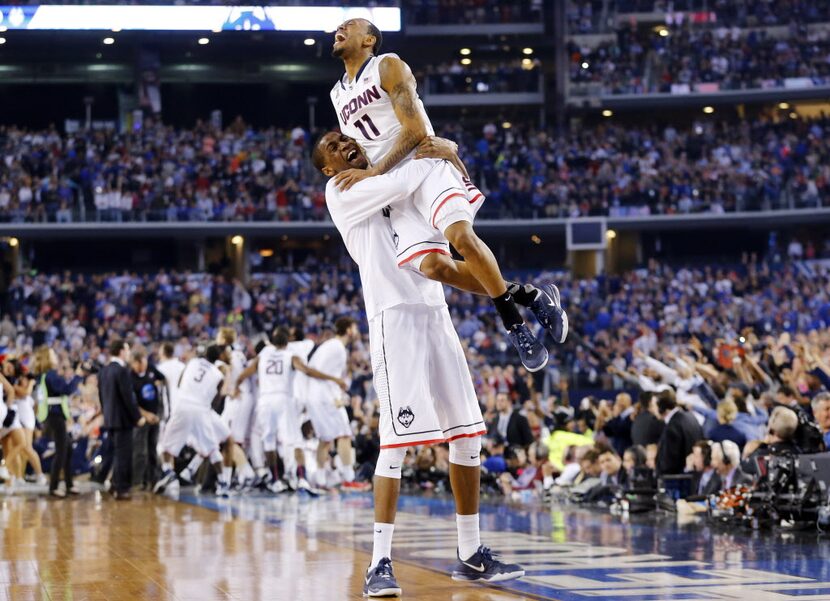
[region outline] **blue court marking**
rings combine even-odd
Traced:
[[[675,516],[651,514],[632,516],[630,524],[603,512],[571,507],[547,507],[484,502],[481,507],[482,542],[496,538],[492,545],[497,552],[500,544],[512,547],[503,554],[521,562],[529,573],[524,579],[503,584],[501,588],[518,593],[562,601],[584,601],[588,599],[630,600],[734,599],[735,587],[746,587],[746,598],[781,599],[811,597],[830,598],[830,541],[813,532],[755,532],[709,525],[702,521],[680,526]],[[289,497],[252,496],[218,499],[207,496],[181,495],[181,501],[279,527],[284,518],[296,514],[299,507],[315,507],[331,514],[331,519],[346,511],[359,521],[338,524],[338,529],[328,532],[317,523],[313,535],[330,543],[371,551],[371,539],[368,535],[372,495],[355,493],[311,499],[298,499],[288,506]],[[404,495],[398,504],[401,517],[423,517],[424,530],[433,529],[451,541],[455,510],[451,499]],[[409,543],[394,548],[394,559],[448,574],[454,563],[445,557],[424,556],[437,546],[428,539],[418,547],[418,533],[396,530],[395,543]],[[296,527],[306,531],[306,525],[295,519]],[[698,565],[674,565],[693,560]]]

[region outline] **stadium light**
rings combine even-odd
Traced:
[[[3,25],[1,26],[0,27],[0,32],[6,32],[8,30],[7,26]]]
[[[602,116],[607,118],[613,116],[613,111],[609,109],[606,109],[602,111]]]
[[[535,234],[531,236],[531,240],[534,244],[538,245],[541,244],[541,238],[537,235]]]
[[[111,37],[107,37],[103,39],[103,44],[107,45],[111,45],[115,43],[115,39]]]
[[[791,112],[789,115],[790,118],[792,119],[796,119],[798,118],[798,114],[795,112]]]
[[[243,244],[244,240],[244,238],[240,235],[234,235],[231,239],[231,243],[236,246],[239,246]]]
[[[612,229],[608,229],[606,232],[606,237],[609,241],[614,239],[617,237],[617,233]]]
[[[706,106],[703,108],[703,112],[706,114],[711,114],[715,112],[715,111],[714,107],[710,106]]]
[[[588,69],[590,65],[589,64],[587,61],[586,62],[582,62],[581,67],[584,69]]]
[[[8,242],[9,246],[13,248],[18,246],[19,242],[18,238],[14,237],[8,238]]]
[[[668,37],[670,34],[669,30],[666,28],[661,28],[658,33],[660,37]]]
[[[786,102],[781,102],[778,104],[778,108],[782,110],[786,110],[790,108],[790,104]]]
[[[507,121],[506,121],[502,123],[502,128],[505,129],[509,129],[512,127],[512,123]]]
[[[470,58],[464,58],[459,62],[463,65],[470,65],[472,61],[471,60]]]
[[[316,43],[315,39],[311,38],[306,38],[304,41],[304,45],[308,46],[312,46]]]
[[[469,48],[463,48],[459,51],[462,56],[467,56],[471,54],[471,49]]]
[[[274,255],[274,250],[269,248],[264,248],[259,250],[259,253],[261,257],[266,258],[270,257]]]
[[[527,69],[532,68],[533,64],[533,63],[532,59],[528,58],[524,58],[523,60],[522,58],[522,66]]]
[[[205,45],[209,44],[210,40],[206,37],[203,37],[198,39],[198,44],[201,45]]]
[[[3,37],[0,37],[0,45],[5,44],[7,40]]]
[[[525,47],[523,50],[523,54],[528,55],[534,54],[533,53],[533,49],[529,47]]]

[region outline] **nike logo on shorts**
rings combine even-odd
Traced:
[[[390,465],[389,469],[396,470],[394,469],[398,469],[402,466],[392,466]]]

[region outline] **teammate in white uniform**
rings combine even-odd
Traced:
[[[163,492],[167,486],[177,480],[173,467],[173,462],[187,443],[191,445],[198,454],[209,459],[217,474],[216,496],[228,496],[232,463],[229,443],[234,442],[226,424],[212,408],[214,399],[229,394],[231,384],[227,374],[230,351],[229,347],[212,344],[207,349],[204,358],[190,359],[181,375],[175,394],[175,403],[171,417],[166,427],[162,444],[163,475],[154,488],[155,492]]]
[[[267,464],[273,479],[268,488],[273,492],[283,492],[287,487],[277,473],[278,465],[278,443],[284,448],[284,461],[291,453],[297,463],[297,487],[310,492],[311,488],[305,478],[304,461],[302,454],[302,442],[301,425],[297,420],[297,414],[294,404],[294,374],[298,372],[306,375],[314,381],[331,382],[335,386],[345,387],[345,382],[338,376],[328,375],[309,366],[299,357],[287,349],[289,333],[285,328],[278,328],[273,334],[271,344],[265,346],[240,375],[236,384],[238,389],[256,372],[259,385],[259,395],[256,412],[256,418],[261,434]]]
[[[345,405],[348,399],[344,392],[328,382],[317,381],[308,383],[308,414],[319,443],[317,451],[317,485],[323,487],[333,487],[343,482],[350,483],[354,481],[353,456],[352,444],[353,434]],[[340,378],[345,378],[348,367],[348,346],[360,337],[356,321],[349,317],[339,317],[335,323],[335,336],[324,342],[314,351],[309,360],[309,365],[324,373]],[[330,456],[334,450],[336,444],[336,455]]]
[[[0,372],[0,443],[2,443],[3,457],[6,467],[9,473],[9,490],[14,490],[17,479],[16,469],[20,454],[23,450],[24,442],[21,423],[17,414],[14,388],[4,375]]]
[[[370,596],[398,595],[402,592],[393,575],[390,554],[402,465],[407,447],[440,442],[450,442],[450,478],[457,511],[459,564],[452,576],[457,579],[499,581],[524,575],[520,566],[501,563],[480,543],[478,516],[481,436],[486,430],[462,346],[452,324],[441,285],[395,265],[394,231],[384,214],[368,207],[361,200],[384,196],[388,199],[410,197],[437,166],[435,161],[417,160],[382,177],[365,179],[351,190],[341,193],[331,180],[326,187],[326,201],[331,216],[359,270],[369,326],[374,383],[380,403],[380,435],[381,449],[376,467],[374,487],[375,503],[374,550],[363,592]],[[337,173],[350,166],[349,153],[337,143],[333,148],[323,147],[321,155],[325,172]],[[415,220],[412,227],[422,227],[425,240],[431,234],[428,224]]]
[[[293,397],[293,409],[298,423],[302,432],[302,425],[306,419],[304,415],[307,405],[309,377],[298,371],[294,376]],[[290,352],[301,359],[303,363],[308,364],[309,356],[315,345],[314,341],[305,337],[305,333],[302,325],[294,325],[289,330],[291,340],[286,347]],[[299,478],[307,479],[306,469],[307,464],[305,451],[306,443],[305,439],[301,437],[301,448],[294,453],[297,460],[296,472]]]
[[[376,56],[383,39],[376,27],[364,19],[351,19],[336,30],[333,55],[343,60],[347,72],[332,88],[331,97],[343,134],[357,140],[364,149],[371,165],[368,169],[348,168],[335,175],[335,185],[344,192],[366,178],[385,174],[412,158],[414,149],[434,132],[417,92],[415,80],[407,64],[394,54]],[[526,325],[516,305],[516,295],[529,296],[529,291],[509,288],[490,249],[475,233],[471,224],[484,196],[471,183],[462,164],[457,172],[446,166],[446,175],[432,187],[423,187],[413,200],[427,223],[443,235],[464,258],[470,271],[492,300],[525,367],[530,371],[538,371],[547,364],[548,351]],[[432,237],[411,241],[401,230],[399,235],[412,245],[401,245],[401,252],[410,254],[399,258],[401,264],[435,250]],[[558,293],[553,290],[535,290],[537,300],[558,306]],[[555,323],[543,324],[564,342],[562,311]]]
[[[238,484],[242,489],[252,483],[254,479],[254,472],[251,468],[244,450],[250,448],[251,428],[255,407],[255,399],[251,382],[247,381],[236,391],[232,386],[233,394],[225,398],[224,407],[222,416],[229,426],[234,441],[231,450],[234,465],[237,471],[237,478]],[[230,327],[223,327],[218,330],[215,343],[228,346],[232,349],[230,355],[229,378],[231,383],[235,383],[240,375],[247,366],[247,358],[241,347],[237,345],[237,331]]]

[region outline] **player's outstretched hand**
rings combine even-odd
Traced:
[[[349,169],[335,175],[334,178],[335,186],[342,191],[346,191],[356,184],[365,179],[374,175],[370,170]]]
[[[343,391],[347,391],[349,387],[345,380],[341,379],[338,379],[337,384]]]

